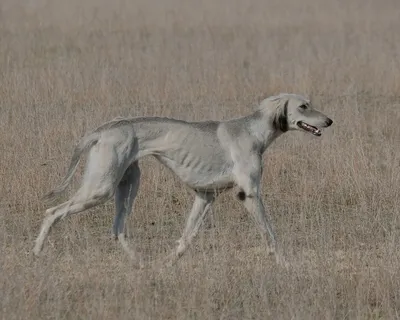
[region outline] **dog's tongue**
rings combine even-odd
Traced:
[[[317,128],[306,123],[304,123],[304,124],[307,129],[308,130],[314,134],[315,135],[319,135],[317,136],[321,135],[321,130]]]
[[[321,131],[319,129],[313,126],[307,124],[307,128],[311,131],[315,133],[319,133]]]

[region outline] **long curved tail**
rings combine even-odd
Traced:
[[[70,183],[74,174],[76,171],[81,157],[83,153],[89,150],[98,142],[99,138],[99,133],[95,132],[82,138],[79,142],[75,148],[73,155],[71,159],[70,165],[67,173],[60,185],[41,198],[45,201],[50,201],[56,196],[64,191]]]

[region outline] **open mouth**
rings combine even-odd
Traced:
[[[306,131],[311,133],[316,136],[321,136],[322,133],[321,130],[302,121],[300,121],[296,123],[300,128]]]

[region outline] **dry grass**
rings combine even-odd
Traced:
[[[400,8],[396,0],[371,1],[263,0],[247,1],[107,0],[87,1],[3,0],[0,4],[0,176],[0,310],[2,319],[381,319],[400,318],[400,255],[399,251],[400,153],[398,146],[400,134]],[[279,139],[267,153],[263,192],[292,269],[288,271],[278,268],[266,253],[255,226],[240,204],[228,193],[219,199],[209,220],[192,247],[176,267],[161,273],[149,270],[135,271],[118,245],[110,237],[113,203],[70,218],[56,226],[46,243],[41,259],[32,259],[31,250],[46,208],[38,199],[64,176],[74,143],[86,131],[117,115],[161,115],[188,119],[225,118],[245,114],[263,97],[280,92],[293,92],[312,95],[322,109],[334,119],[334,124],[320,139],[301,133],[290,133]],[[132,221],[136,232],[132,241],[147,260],[162,258],[179,237],[193,197],[175,178],[152,159],[142,162],[143,178]]]

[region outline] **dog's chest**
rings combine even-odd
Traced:
[[[227,163],[223,154],[216,152],[212,153],[204,150],[176,150],[165,153],[163,156],[157,156],[158,160],[176,174],[184,183],[193,188],[213,187],[215,185],[222,187],[230,183],[231,177],[231,166]]]

